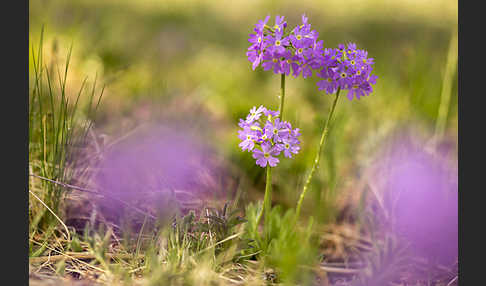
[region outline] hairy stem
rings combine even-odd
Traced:
[[[284,101],[285,97],[285,74],[281,74],[281,93],[280,97],[279,112],[279,117],[282,122],[283,119]]]
[[[268,165],[267,164],[266,171],[266,185],[264,199],[262,213],[265,212],[265,225],[269,224],[268,223],[269,215],[271,207],[271,194],[272,190],[271,185],[272,181],[271,176],[272,172],[272,168]]]
[[[297,221],[300,214],[300,211],[302,204],[304,198],[311,180],[315,172],[318,167],[320,160],[320,156],[321,152],[325,145],[328,132],[329,128],[329,124],[332,119],[333,114],[340,94],[340,89],[338,89],[332,105],[326,122],[322,133],[319,145],[313,165],[311,170],[307,178],[297,204],[295,220]]]
[[[265,214],[265,221],[268,222],[269,214],[269,212],[271,208],[271,190],[272,192],[271,185],[271,178],[272,168],[268,165],[267,164],[266,171],[266,185],[265,190],[264,201],[261,212],[260,213],[257,218],[256,225],[258,225],[260,221],[263,214],[264,212]],[[285,74],[281,74],[281,90],[279,106],[279,116],[278,116],[282,121],[283,110],[284,106],[285,92]]]

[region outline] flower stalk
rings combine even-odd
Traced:
[[[272,186],[271,188],[272,180],[271,176],[272,174],[272,169],[273,168],[268,165],[267,164],[266,173],[266,183],[264,199],[262,211],[260,215],[261,218],[262,213],[265,212],[265,225],[268,225],[268,220],[270,216],[269,213],[270,213],[271,205],[271,198]]]
[[[337,91],[326,122],[322,133],[319,145],[313,165],[311,170],[307,178],[300,196],[297,205],[296,212],[295,221],[297,221],[299,217],[302,204],[304,198],[311,180],[315,172],[318,167],[320,160],[320,156],[321,152],[325,145],[328,132],[329,128],[329,124],[332,119],[341,89],[339,88]]]
[[[282,122],[283,118],[284,103],[285,95],[285,74],[281,74],[281,89],[280,102],[278,112],[279,110],[279,117]]]
[[[256,225],[258,225],[260,221],[263,214],[265,213],[265,225],[269,224],[268,223],[269,215],[271,207],[271,203],[272,181],[271,177],[272,173],[272,169],[270,165],[266,165],[266,184],[263,204],[262,209],[260,213],[257,218]],[[285,95],[285,74],[281,74],[281,85],[280,98],[279,107],[278,111],[279,111],[278,117],[282,120],[283,116],[283,111]]]

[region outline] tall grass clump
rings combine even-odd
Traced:
[[[96,89],[96,78],[90,90],[87,89],[87,76],[83,81],[78,91],[72,94],[68,85],[68,74],[71,60],[72,44],[68,51],[64,66],[60,68],[54,60],[48,63],[43,55],[44,43],[44,28],[42,28],[39,42],[36,48],[33,43],[31,49],[32,69],[30,73],[29,100],[29,168],[30,178],[29,182],[30,200],[29,217],[31,236],[38,228],[45,230],[52,226],[53,221],[60,220],[61,204],[66,192],[62,185],[49,183],[46,179],[63,182],[70,182],[75,176],[82,175],[87,169],[87,165],[81,167],[77,162],[78,157],[86,145],[88,132],[92,125],[89,118],[93,116],[100,102],[103,91],[103,88],[95,105]],[[83,100],[87,100],[86,114],[81,114],[81,104]],[[38,208],[33,207],[35,201],[41,203]],[[57,54],[57,46],[53,46],[53,52]],[[82,95],[87,97],[80,101]]]

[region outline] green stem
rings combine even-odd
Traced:
[[[267,164],[266,171],[267,171],[266,176],[266,185],[265,190],[264,201],[261,212],[260,213],[257,218],[256,225],[258,225],[260,221],[263,214],[264,212],[265,214],[265,219],[268,223],[267,219],[269,218],[269,212],[271,208],[271,190],[272,192],[271,185],[271,178],[272,168],[268,165]],[[281,90],[279,107],[278,112],[279,110],[279,116],[278,116],[282,121],[283,110],[284,106],[285,90],[285,74],[281,74]]]
[[[300,214],[300,210],[302,205],[303,200],[311,180],[315,172],[318,167],[320,160],[320,156],[321,152],[325,145],[328,132],[329,128],[329,124],[332,119],[333,114],[340,94],[340,89],[338,89],[334,100],[332,105],[326,122],[321,136],[320,142],[317,153],[315,158],[314,163],[305,183],[297,205],[295,220],[296,222]]]
[[[266,185],[264,199],[262,213],[261,212],[260,217],[264,210],[265,214],[265,225],[268,225],[268,220],[270,216],[269,215],[271,207],[271,194],[272,190],[271,185],[272,181],[271,180],[272,168],[268,165],[267,164],[266,171]]]
[[[279,117],[282,122],[283,119],[284,101],[285,95],[285,74],[281,74],[281,93],[280,97],[279,112]]]

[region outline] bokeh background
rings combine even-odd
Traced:
[[[86,75],[91,85],[97,75],[97,82],[106,85],[100,108],[95,119],[95,132],[107,140],[114,140],[149,122],[177,123],[184,125],[214,150],[214,156],[236,183],[230,186],[240,190],[243,203],[264,198],[264,170],[256,165],[250,154],[239,150],[237,134],[239,118],[245,117],[251,107],[261,105],[277,109],[280,76],[259,69],[253,72],[245,54],[249,44],[247,40],[256,22],[268,15],[284,15],[290,26],[299,25],[302,13],[306,13],[313,28],[318,31],[325,47],[335,47],[340,43],[354,42],[375,59],[374,72],[379,78],[370,97],[349,101],[344,95],[340,100],[322,162],[306,198],[304,212],[324,220],[333,219],[331,210],[361,186],[376,153],[393,134],[407,132],[412,137],[428,142],[438,133],[454,164],[457,142],[457,0],[415,0],[393,1],[386,0],[350,1],[266,1],[244,0],[221,1],[183,0],[172,1],[152,0],[70,0],[38,0],[29,2],[30,44],[38,43],[42,25],[45,29],[44,42],[46,63],[63,65],[71,43],[73,47],[68,83],[69,93],[75,96]],[[317,90],[316,77],[306,79],[289,77],[286,82],[286,119],[302,130],[302,150],[293,160],[282,160],[273,175],[274,183],[273,202],[284,207],[294,207],[316,151],[321,129],[327,116],[332,97]]]

